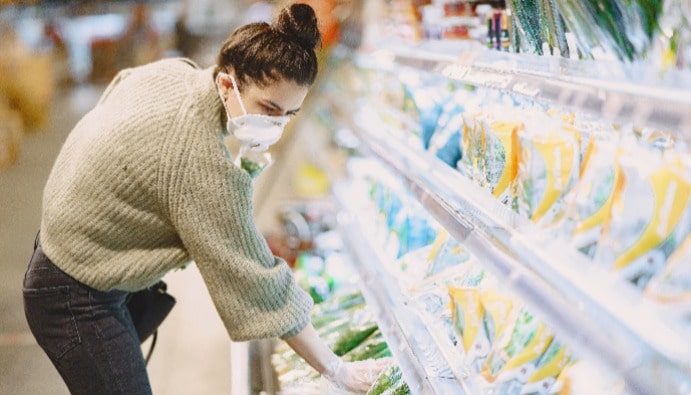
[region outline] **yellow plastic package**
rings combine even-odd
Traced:
[[[497,339],[505,330],[509,322],[514,305],[513,298],[498,291],[498,284],[488,284],[486,281],[483,285],[483,289],[480,294],[480,301],[483,308],[484,314],[483,318],[485,331],[490,344],[493,344]]]
[[[437,275],[444,274],[447,269],[454,267],[467,261],[470,259],[470,255],[466,249],[452,237],[450,237],[449,233],[442,228],[437,233],[435,240],[431,245],[426,260],[426,269],[425,278],[433,277]]]
[[[595,257],[597,261],[611,268],[640,288],[644,288],[650,278],[663,268],[668,258],[691,231],[691,169],[682,163],[682,157],[678,154],[669,153],[665,155],[652,150],[636,147],[619,152],[618,161],[623,179],[622,187],[616,190],[612,203],[611,213],[603,231],[602,240]]]
[[[558,119],[541,116],[526,122],[526,129],[518,132],[518,140],[517,153],[518,163],[516,179],[516,202],[518,212],[524,214],[534,222],[545,225],[551,225],[560,219],[564,209],[564,197],[578,179],[580,167],[580,150],[577,130],[573,126],[565,124]]]
[[[539,359],[547,349],[553,340],[553,335],[546,325],[538,320],[525,309],[521,309],[494,345],[485,362],[481,374],[486,380],[494,385],[493,393],[499,395],[518,394],[523,386],[531,377],[536,369]]]
[[[585,152],[579,181],[569,193],[566,198],[566,211],[560,227],[572,246],[592,258],[595,254],[601,235],[603,225],[608,218],[610,213],[615,191],[621,187],[622,179],[620,170],[616,162],[617,146],[615,142],[598,139],[591,139]]]
[[[483,112],[472,112],[463,114],[464,123],[462,141],[462,156],[461,163],[459,167],[462,173],[479,184],[483,185],[480,166],[482,165],[482,159],[484,155],[485,146],[484,135],[482,132],[483,121],[490,118],[490,114]]]
[[[449,287],[449,294],[451,301],[452,322],[457,334],[461,341],[465,355],[466,364],[472,368],[474,372],[479,372],[482,365],[490,350],[491,345],[484,328],[484,308],[481,302],[480,291],[477,287],[461,288],[453,287]]]
[[[521,390],[520,395],[546,395],[552,393],[560,388],[560,384],[558,380],[565,368],[572,362],[572,358],[571,354],[564,344],[555,339],[551,343],[539,359],[534,371]]]
[[[650,281],[645,290],[645,294],[652,299],[659,302],[672,305],[676,305],[682,308],[686,311],[691,311],[691,235],[688,235],[685,240],[677,250],[671,255],[665,268]]]
[[[481,131],[484,136],[481,140],[485,142],[485,150],[480,167],[482,170],[484,179],[488,188],[497,199],[504,204],[509,204],[511,197],[511,191],[510,187],[513,183],[516,177],[517,159],[515,146],[517,145],[517,133],[525,127],[521,122],[505,120],[493,120],[495,121],[483,120]]]

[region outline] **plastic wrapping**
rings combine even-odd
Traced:
[[[603,232],[602,239],[595,258],[597,262],[611,268],[640,288],[644,288],[650,278],[663,268],[669,256],[691,231],[691,172],[679,159],[677,155],[664,155],[652,150],[632,146],[622,148],[618,156],[618,164],[621,169],[623,180],[622,187],[616,190],[613,199],[610,217]]]
[[[480,132],[484,134],[485,148],[485,152],[483,157],[478,160],[478,165],[484,175],[484,179],[495,198],[504,204],[509,204],[511,200],[511,187],[514,183],[517,172],[517,138],[518,132],[524,128],[523,123],[516,121],[498,120],[482,122],[482,128]]]
[[[523,386],[520,395],[540,395],[554,393],[562,389],[563,384],[558,380],[564,370],[573,360],[570,352],[566,346],[557,339],[553,339],[549,346],[539,359],[532,373]]]
[[[410,394],[410,391],[402,376],[402,373],[399,367],[395,366],[391,366],[391,367],[382,372],[366,395],[385,395],[389,394],[394,395],[394,394],[399,395]]]
[[[657,301],[665,304],[678,306],[684,310],[687,315],[691,315],[691,235],[689,235],[677,250],[670,257],[666,266],[658,275],[654,277],[648,285],[645,292],[647,296]]]
[[[554,337],[552,333],[545,324],[539,321],[525,309],[520,309],[512,321],[495,344],[483,365],[482,376],[495,385],[495,393],[503,395],[519,394],[524,384],[529,380],[536,369],[539,359],[548,348]]]
[[[563,215],[565,195],[577,181],[580,168],[580,147],[578,139],[578,132],[571,126],[554,117],[548,118],[543,117],[541,123],[539,118],[526,123],[526,129],[518,133],[518,164],[516,186],[517,207],[519,212],[539,224],[550,225],[556,222]]]
[[[650,47],[657,28],[658,20],[662,12],[662,0],[555,0],[570,31],[574,33],[582,54],[587,57],[606,57],[610,54],[616,56],[619,60],[631,61],[642,58]]]
[[[464,125],[463,113],[467,112],[469,108],[473,108],[475,100],[473,95],[468,91],[459,88],[443,107],[433,134],[430,139],[428,150],[436,155],[438,158],[451,167],[455,167],[462,157],[462,144]]]
[[[588,149],[584,157],[580,180],[567,197],[567,206],[564,220],[560,225],[570,244],[591,258],[594,257],[601,236],[602,228],[609,217],[615,192],[621,185],[622,181],[621,172],[616,162],[617,143],[603,139],[593,138],[588,144]]]
[[[419,136],[423,149],[429,148],[430,142],[436,128],[443,109],[444,103],[446,103],[451,95],[451,91],[445,85],[449,84],[438,80],[432,81],[428,80],[424,81],[418,78],[405,82],[403,88],[404,91],[403,112],[413,117],[415,126],[412,132]]]

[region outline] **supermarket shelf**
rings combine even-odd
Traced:
[[[267,395],[280,393],[278,381],[273,367],[271,364],[271,356],[275,347],[274,339],[262,339],[244,342],[231,342],[231,387],[230,394],[235,395],[253,395],[260,394]]]
[[[572,110],[584,112],[601,119],[644,127],[652,127],[675,133],[687,141],[691,141],[691,95],[691,73],[678,70],[668,70],[662,79],[659,72],[642,64],[625,64],[617,62],[591,61],[581,61],[556,57],[540,57],[535,55],[507,53],[476,47],[452,51],[420,45],[393,45],[356,56],[358,65],[365,68],[390,69],[399,66],[411,68],[424,72],[433,72],[468,85],[497,89],[546,103],[559,105]]]
[[[231,342],[231,393],[238,395],[250,395],[251,382],[250,369],[250,351],[248,342]]]
[[[463,394],[472,395],[481,393],[469,377],[456,375],[444,354],[447,350],[440,349],[428,327],[422,321],[414,308],[408,305],[407,299],[401,292],[393,277],[385,271],[383,252],[374,246],[363,230],[368,226],[358,218],[358,213],[363,213],[363,208],[357,204],[348,184],[342,183],[334,186],[334,195],[341,198],[339,202],[344,209],[344,213],[338,219],[344,239],[348,246],[347,250],[351,252],[353,264],[361,280],[363,294],[371,311],[378,317],[378,324],[401,371],[413,394]]]
[[[495,200],[490,193],[480,188],[428,152],[412,148],[385,124],[376,122],[376,116],[364,110],[355,120],[355,130],[370,153],[381,160],[400,176],[429,213],[504,283],[532,307],[534,312],[552,326],[556,333],[564,337],[575,353],[601,366],[626,382],[628,390],[634,394],[681,394],[691,391],[691,345],[688,341],[688,329],[645,299],[627,283],[587,259],[559,240],[546,236],[528,222]]]

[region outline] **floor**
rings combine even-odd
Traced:
[[[86,85],[57,92],[48,126],[25,136],[19,161],[14,166],[0,173],[0,295],[0,395],[20,395],[27,394],[56,395],[68,394],[67,389],[48,359],[34,341],[25,322],[21,296],[21,288],[24,271],[31,253],[34,238],[40,222],[41,192],[57,153],[72,126],[96,101],[104,87]],[[159,395],[196,394],[231,394],[231,344],[195,266],[191,266],[186,270],[173,273],[166,277],[170,292],[179,301],[171,314],[161,326],[157,345],[149,365],[149,372],[154,393]]]

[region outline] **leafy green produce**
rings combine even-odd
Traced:
[[[541,24],[546,27],[546,35],[544,32],[542,36],[547,38],[550,47],[553,53],[555,48],[559,49],[560,56],[567,57],[569,56],[569,49],[566,40],[564,22],[556,4],[555,0],[542,0],[541,9],[541,16],[546,23]]]
[[[663,12],[664,0],[634,0],[631,2],[636,3],[640,10],[641,23],[648,38],[652,40],[655,33],[659,27],[659,20]]]
[[[376,359],[381,358],[380,355],[384,354],[389,351],[388,344],[380,337],[374,341],[368,341],[367,344],[363,344],[345,355],[344,358],[349,361],[360,361],[370,359]]]
[[[542,46],[543,38],[543,33],[540,18],[540,2],[543,0],[510,0],[506,2],[510,8],[514,16],[514,21],[520,37],[521,50],[525,50],[539,55],[543,54]]]
[[[402,376],[402,372],[398,366],[393,365],[384,370],[375,381],[370,389],[366,395],[380,395],[385,393],[386,391],[396,387],[399,383],[403,381]]]
[[[411,394],[409,387],[403,380],[400,380],[397,386],[389,390],[385,391],[382,395],[407,395]]]
[[[251,177],[254,177],[261,173],[262,169],[263,171],[264,166],[255,162],[246,159],[245,157],[241,158],[241,168],[248,172]]]
[[[344,332],[340,336],[334,345],[333,350],[336,355],[342,356],[355,348],[368,338],[371,335],[378,330],[378,326],[373,323],[359,327],[349,328]]]
[[[590,57],[593,48],[598,46],[614,54],[621,60],[627,60],[631,61],[642,57],[651,45],[655,34],[659,29],[659,22],[663,9],[663,0],[555,0],[567,26],[574,34],[579,43],[580,50],[586,57]]]
[[[312,323],[316,330],[330,325],[333,321],[342,319],[344,317],[351,315],[353,311],[366,307],[364,298],[360,292],[353,292],[342,296],[334,297],[314,307],[312,315]]]

